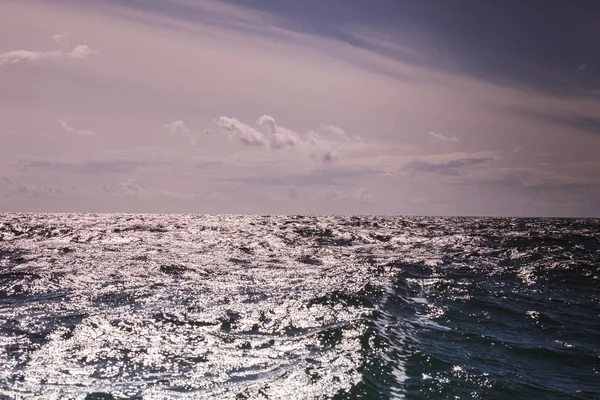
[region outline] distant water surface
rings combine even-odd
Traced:
[[[239,216],[87,214],[0,214],[0,399],[256,399],[389,399],[600,399],[600,220],[586,219],[506,219],[482,218]]]

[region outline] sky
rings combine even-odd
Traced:
[[[104,212],[250,214],[334,214],[600,217],[600,3],[595,0],[496,1],[492,0],[143,0],[3,0],[0,4],[0,212]]]

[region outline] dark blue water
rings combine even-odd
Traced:
[[[600,221],[588,219],[508,219],[478,218],[138,215],[0,214],[0,399],[177,399],[181,398],[364,399],[589,399],[600,398]]]

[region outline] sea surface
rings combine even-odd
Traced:
[[[537,219],[392,217],[171,215],[103,214],[0,214],[0,399],[557,399],[600,399],[600,219]]]

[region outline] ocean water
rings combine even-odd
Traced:
[[[84,214],[0,214],[0,399],[392,399],[600,399],[600,220],[580,219],[427,218],[423,217],[245,216]]]

